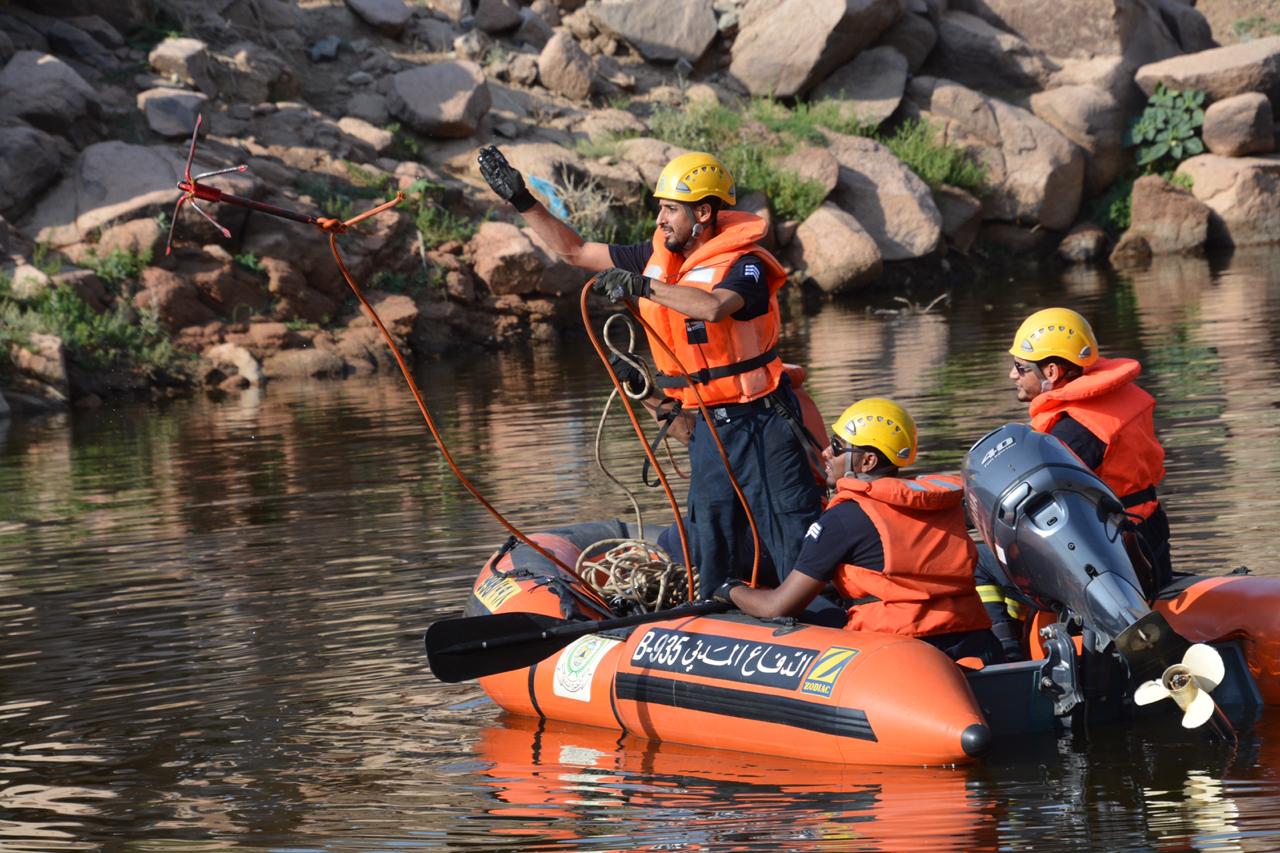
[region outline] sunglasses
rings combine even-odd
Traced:
[[[1015,360],[1012,365],[1019,375],[1023,375],[1034,370],[1036,366],[1032,365],[1025,365]]]
[[[830,437],[830,445],[833,455],[837,456],[852,452],[853,447],[833,432]]]

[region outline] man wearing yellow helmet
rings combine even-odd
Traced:
[[[955,658],[974,656],[992,664],[1004,659],[974,585],[975,547],[966,530],[961,479],[941,474],[904,477],[899,470],[915,461],[918,434],[913,420],[903,408],[886,399],[872,398],[854,403],[834,422],[830,445],[824,453],[829,484],[836,488],[835,498],[807,533],[794,569],[776,589],[755,589],[730,580],[714,596],[760,618],[801,615],[829,581],[853,606],[847,611],[846,629],[893,633],[920,638]]]
[[[1142,371],[1138,361],[1127,358],[1104,359],[1099,356],[1097,338],[1085,317],[1067,308],[1048,308],[1033,313],[1019,326],[1009,351],[1014,361],[1009,373],[1021,401],[1028,402],[1032,428],[1058,437],[1113,490],[1129,514],[1138,518],[1137,531],[1147,547],[1153,575],[1143,580],[1150,597],[1172,579],[1168,519],[1155,491],[1164,476],[1164,449],[1154,433],[1154,398],[1133,382]]]
[[[766,555],[780,569],[793,563],[806,529],[821,510],[821,490],[810,465],[810,452],[803,441],[797,401],[777,352],[781,321],[776,294],[787,278],[782,265],[758,243],[768,228],[759,216],[724,209],[737,202],[733,176],[715,156],[697,151],[676,157],[663,169],[653,193],[658,202],[657,228],[651,242],[629,245],[587,242],[531,196],[521,176],[492,145],[478,153],[481,172],[496,194],[509,201],[560,258],[582,269],[600,272],[593,289],[611,300],[634,302],[646,323],[659,391],[644,402],[654,414],[681,406],[693,410],[699,399],[711,411],[714,428],[754,516]],[[735,495],[707,423],[698,416],[690,442],[691,470],[688,509],[691,520],[691,559],[699,569],[702,590],[714,590],[725,578],[746,576],[754,562],[746,516]]]

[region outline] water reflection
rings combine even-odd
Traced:
[[[456,613],[480,562],[506,535],[457,485],[398,379],[282,384],[239,397],[128,405],[10,424],[0,439],[0,848],[17,850],[282,848],[315,850],[422,849],[634,849],[648,847],[869,850],[1098,849],[1277,849],[1280,723],[1265,716],[1232,757],[1180,731],[1119,729],[1056,741],[1010,745],[975,769],[911,771],[807,765],[585,734],[530,730],[528,723],[503,723],[475,685],[441,685],[426,672],[420,633],[433,619]],[[808,387],[829,419],[861,395],[898,396],[915,412],[922,431],[921,469],[956,467],[970,443],[1000,422],[1026,417],[1007,381],[1009,337],[1026,312],[1066,300],[1093,319],[1105,353],[1142,359],[1169,457],[1166,485],[1178,568],[1214,573],[1241,564],[1271,575],[1276,523],[1279,253],[1216,260],[1180,259],[1122,279],[1090,270],[985,280],[954,292],[945,311],[884,313],[899,302],[791,307],[783,353],[809,369]],[[419,367],[419,379],[462,468],[501,510],[526,530],[628,512],[625,501],[593,466],[591,443],[605,390],[600,369],[583,343],[477,355]],[[613,471],[636,481],[641,463],[626,423],[617,417],[606,428],[604,452]],[[657,491],[638,489],[649,522],[666,521],[666,501]]]

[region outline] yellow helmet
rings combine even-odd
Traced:
[[[873,447],[881,452],[896,466],[905,467],[915,461],[917,449],[917,429],[913,419],[902,407],[890,400],[882,398],[867,398],[854,403],[846,409],[832,425],[834,433],[853,445]]]
[[[702,152],[692,152],[675,157],[664,168],[659,177],[653,194],[655,198],[666,199],[687,203],[697,202],[709,196],[717,197],[730,206],[736,204],[736,189],[733,177],[721,162],[710,154]]]
[[[1087,320],[1077,312],[1064,308],[1047,308],[1036,312],[1023,321],[1016,333],[1009,353],[1027,361],[1037,362],[1055,355],[1083,368],[1093,365],[1098,359],[1097,340]]]

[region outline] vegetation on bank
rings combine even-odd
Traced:
[[[1177,167],[1185,160],[1204,152],[1205,148],[1201,135],[1204,119],[1205,92],[1197,90],[1171,90],[1159,83],[1150,97],[1142,114],[1134,118],[1126,132],[1124,145],[1135,150],[1135,165],[1090,205],[1087,217],[1115,237],[1131,226],[1132,188],[1138,178],[1149,175],[1158,175],[1178,186],[1191,189],[1190,176],[1176,174]]]

